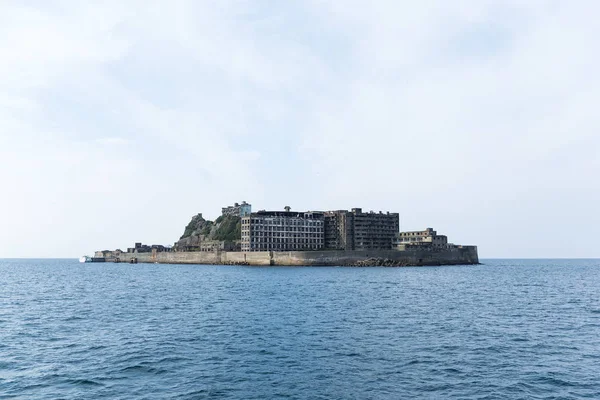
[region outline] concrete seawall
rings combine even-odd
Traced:
[[[364,265],[380,265],[380,262],[386,261],[387,265],[410,266],[479,264],[477,246],[459,246],[454,248],[444,249],[420,249],[399,251],[395,250],[353,251],[330,251],[280,252],[170,252],[148,253],[123,253],[119,255],[119,262],[130,262],[135,259],[140,263],[190,264],[204,264],[217,265],[230,264],[264,266],[341,266]],[[115,258],[107,257],[106,262],[112,262]]]

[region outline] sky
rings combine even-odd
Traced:
[[[246,200],[257,209],[327,210],[361,207],[365,210],[400,212],[401,230],[436,229],[453,243],[478,245],[480,258],[600,257],[600,111],[599,3],[592,0],[459,0],[455,1],[339,0],[268,1],[262,0],[102,1],[2,0],[0,10],[0,257],[76,257],[99,250],[131,247],[134,242],[171,244],[178,239],[192,216],[200,212],[209,220],[218,217],[222,206]]]

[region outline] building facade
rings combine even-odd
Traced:
[[[288,206],[285,211],[260,211],[242,217],[241,232],[242,251],[246,252],[257,251],[289,251],[320,250],[324,248],[324,214],[319,212],[296,212],[290,211]]]
[[[232,241],[210,240],[202,240],[199,244],[199,251],[205,252],[228,251],[241,251],[241,246],[239,241]]]
[[[156,252],[161,252],[170,251],[172,250],[170,246],[156,245],[147,245],[140,243],[142,242],[138,242],[136,243],[135,243],[133,248],[129,248],[127,249],[127,253],[146,253],[151,252],[156,249]]]
[[[398,235],[398,246],[422,246],[445,247],[448,245],[448,241],[447,236],[443,235],[438,235],[436,231],[432,228],[428,228],[423,231],[416,231],[400,232]]]
[[[243,200],[242,204],[236,203],[235,202],[233,206],[230,206],[222,208],[222,215],[225,216],[230,215],[243,217],[251,214],[251,204],[250,204]]]
[[[367,212],[363,212],[361,208],[354,208],[350,211],[345,210],[331,211],[325,212],[325,249],[352,250],[392,249],[395,245],[396,240],[399,228],[399,213]]]
[[[341,250],[350,250],[354,248],[354,221],[353,214],[345,210],[339,210],[337,211],[329,211],[325,213],[324,237],[326,249]]]

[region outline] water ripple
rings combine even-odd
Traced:
[[[148,264],[80,264],[71,260],[0,260],[0,399],[94,399],[117,398],[229,399],[304,398],[393,399],[435,398],[456,399],[600,399],[600,300],[596,293],[600,285],[600,262],[596,260],[485,260],[485,265],[472,267],[395,268],[270,268],[160,265]]]

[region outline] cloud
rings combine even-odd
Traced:
[[[126,145],[130,142],[128,140],[123,138],[117,137],[105,137],[107,138],[102,138],[96,139],[96,143],[103,145],[114,145],[121,146]]]
[[[560,230],[579,232],[600,224],[592,206],[600,194],[593,183],[598,171],[598,117],[594,107],[600,92],[595,74],[600,60],[592,50],[598,29],[592,16],[599,6],[590,1],[576,3],[466,0],[449,4],[437,1],[409,3],[381,0],[372,2],[311,0],[276,3],[235,1],[109,2],[94,5],[70,1],[41,2],[36,5],[0,3],[0,176],[11,194],[0,198],[0,217],[11,229],[0,235],[0,256],[77,255],[101,247],[125,247],[132,241],[171,243],[191,216],[199,211],[215,218],[222,205],[246,199],[260,208],[280,208],[285,204],[307,209],[354,207],[401,211],[404,229],[433,226],[456,242],[479,243],[483,256],[537,256],[593,255],[591,239],[580,239],[566,250]]]
[[[588,188],[598,171],[594,157],[574,148],[582,146],[600,147],[596,128],[598,120],[592,105],[598,100],[600,92],[594,71],[600,62],[590,41],[600,33],[589,11],[597,6],[587,1],[587,7],[546,2],[463,2],[457,7],[428,1],[413,5],[380,1],[368,8],[352,3],[316,2],[339,36],[351,36],[355,43],[348,69],[330,84],[330,90],[338,95],[323,97],[316,105],[312,120],[300,135],[304,140],[301,149],[313,171],[320,171],[319,190],[330,205],[378,203],[383,208],[400,210],[406,229],[434,225],[458,241],[479,242],[484,255],[509,256],[578,254],[591,255],[590,243],[580,243],[564,251],[561,230],[583,231],[588,221],[598,222],[592,210],[573,212],[566,204],[581,204],[578,192],[598,199],[598,191]],[[558,217],[561,224],[548,223]],[[498,226],[499,218],[507,225]]]

